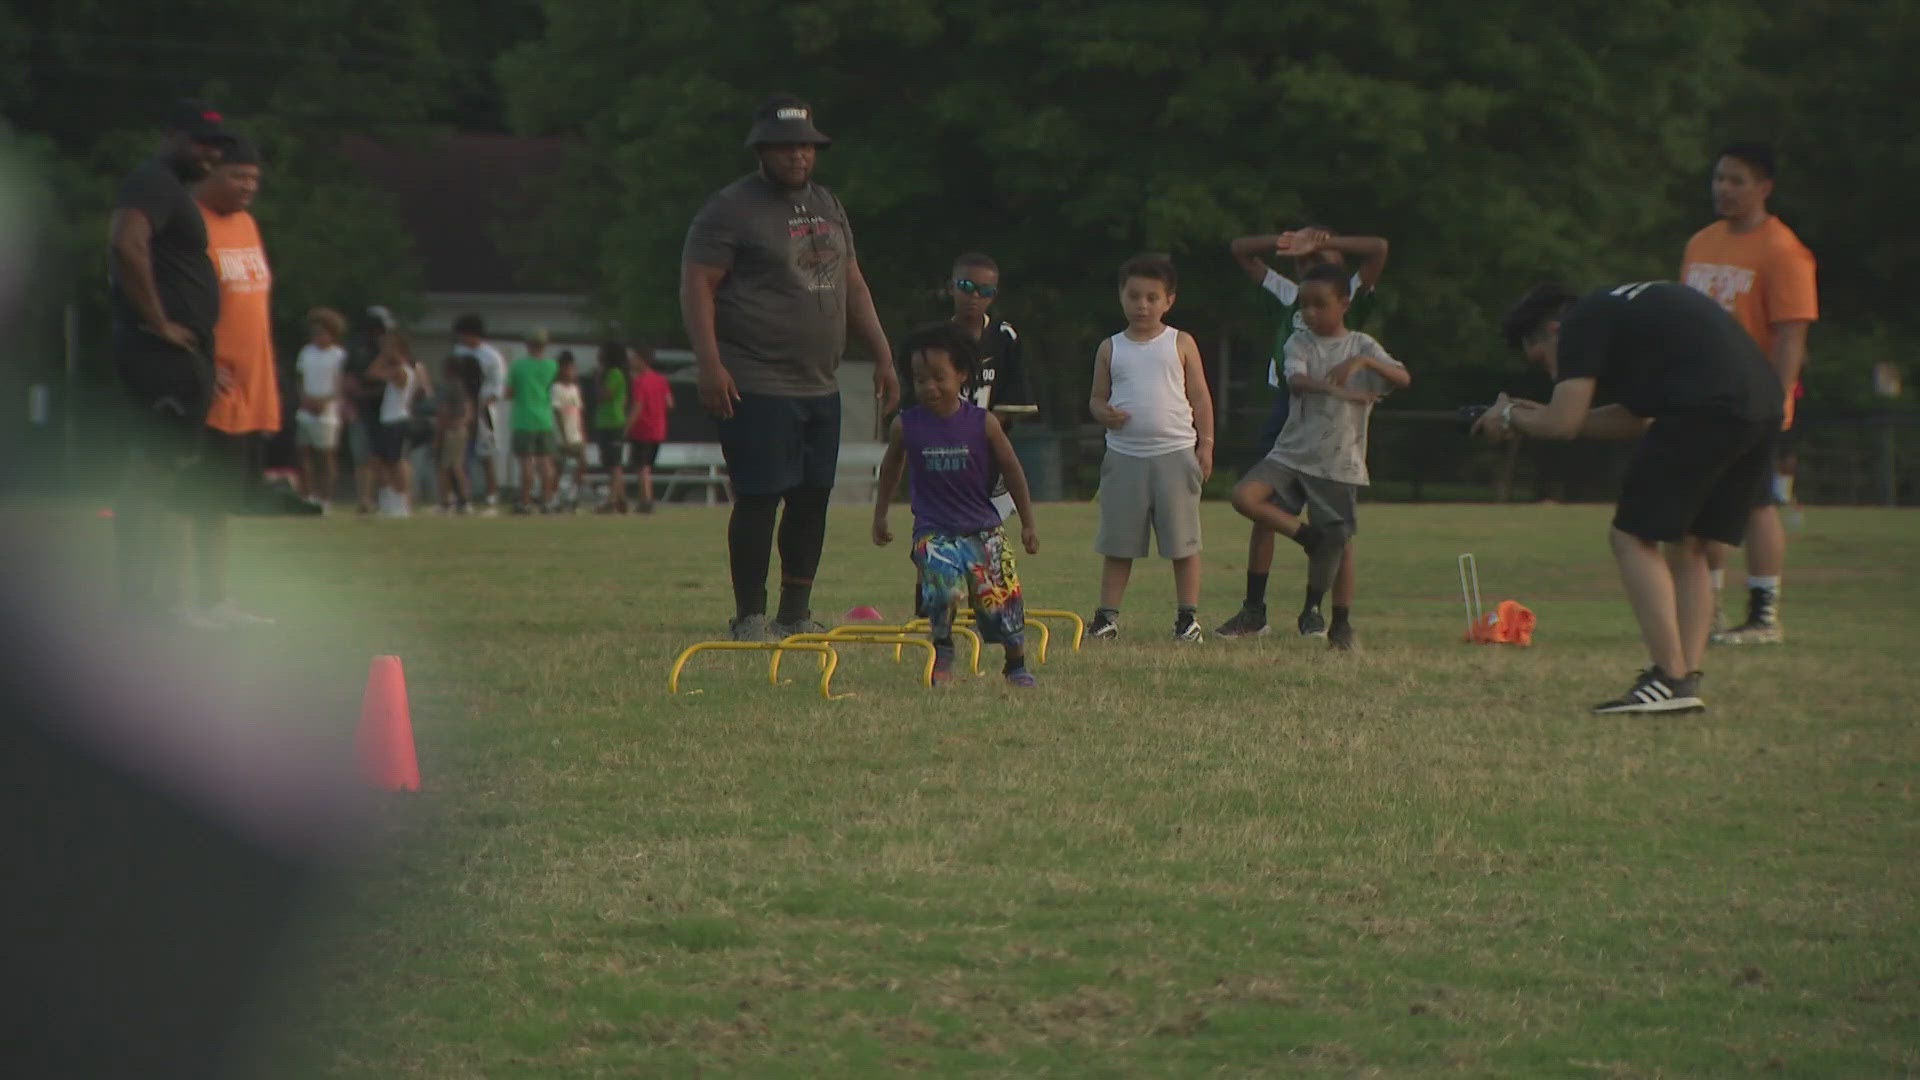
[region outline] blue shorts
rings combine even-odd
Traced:
[[[963,601],[974,615],[976,629],[984,642],[1001,642],[1017,649],[1023,642],[1024,616],[1021,590],[1012,553],[1000,528],[963,535],[932,533],[915,536],[911,556],[918,570],[918,610],[931,623],[931,636],[937,641],[951,638],[953,619]]]
[[[838,393],[812,397],[793,397],[742,392],[731,417],[717,421],[719,440],[736,495],[779,495],[801,487],[831,489],[835,483],[841,435],[841,401]]]

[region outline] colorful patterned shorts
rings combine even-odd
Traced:
[[[918,605],[921,615],[930,621],[934,640],[950,639],[954,615],[963,602],[969,606],[975,618],[975,628],[985,642],[1001,642],[1018,648],[1023,642],[1024,620],[1021,591],[1012,553],[1000,528],[975,534],[957,535],[931,533],[915,537],[911,556],[918,570]]]

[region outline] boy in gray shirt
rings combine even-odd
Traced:
[[[1308,584],[1298,627],[1303,636],[1325,632],[1333,649],[1352,649],[1354,637],[1348,606],[1334,606],[1331,627],[1324,621],[1319,609],[1356,527],[1357,490],[1369,482],[1366,464],[1367,426],[1373,404],[1386,393],[1409,385],[1410,375],[1371,336],[1344,327],[1351,286],[1343,269],[1323,266],[1308,272],[1300,286],[1299,313],[1307,328],[1295,332],[1285,344],[1283,373],[1290,393],[1289,416],[1271,451],[1235,486],[1231,502],[1242,515],[1296,541],[1308,554]]]

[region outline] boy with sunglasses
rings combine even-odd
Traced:
[[[951,324],[977,345],[977,367],[962,393],[967,400],[994,413],[1004,427],[1010,428],[1017,418],[1034,415],[1038,410],[1024,369],[1021,342],[1013,327],[990,310],[999,293],[1000,275],[996,261],[986,254],[971,251],[956,258],[949,276],[947,291],[952,302]],[[1004,520],[1013,513],[1014,503],[1002,479],[996,479],[991,498]]]

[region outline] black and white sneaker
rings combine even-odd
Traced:
[[[1176,620],[1172,632],[1172,636],[1175,641],[1194,643],[1204,641],[1204,634],[1197,619],[1190,616]]]
[[[1093,618],[1087,623],[1086,636],[1098,640],[1112,640],[1117,638],[1118,627],[1116,614],[1102,609],[1096,611]]]
[[[1655,666],[1642,672],[1633,686],[1623,696],[1594,705],[1591,712],[1598,715],[1642,713],[1687,713],[1703,711],[1706,706],[1698,694],[1700,680],[1698,673],[1681,679],[1670,676]]]
[[[1217,636],[1228,638],[1261,636],[1270,633],[1265,606],[1244,605],[1237,613],[1214,630]]]
[[[1776,594],[1764,588],[1750,588],[1747,620],[1740,625],[1714,633],[1710,637],[1711,643],[1727,645],[1776,644],[1784,642],[1784,631],[1779,620]]]
[[[1326,621],[1317,606],[1303,611],[1297,618],[1297,627],[1299,635],[1303,637],[1326,637],[1328,633]]]

